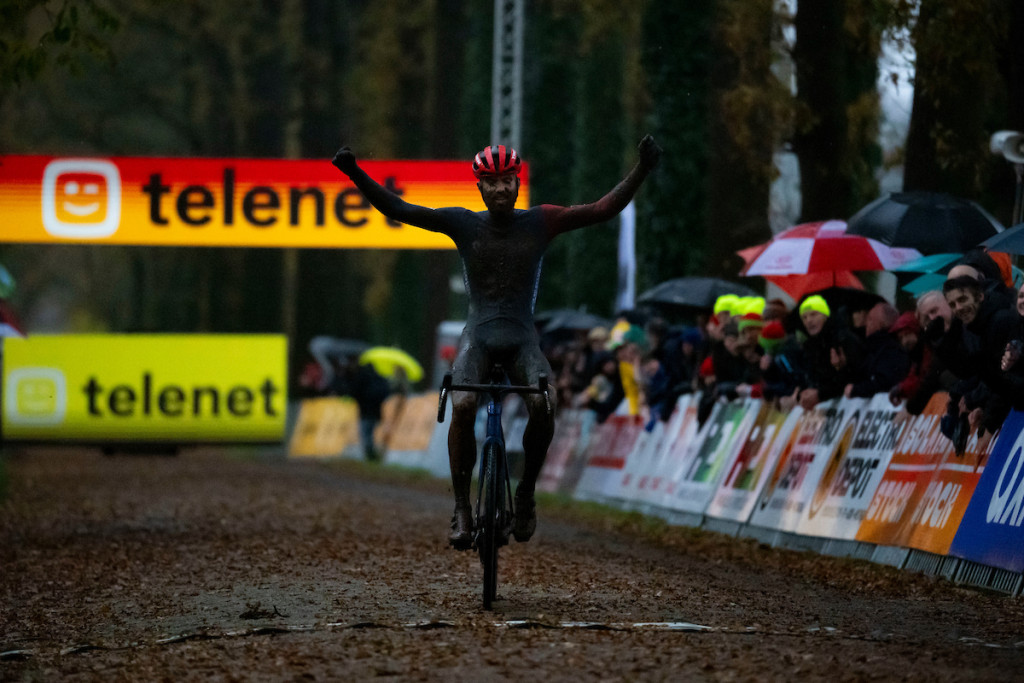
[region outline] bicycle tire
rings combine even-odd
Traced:
[[[480,520],[478,550],[483,570],[483,605],[485,610],[490,610],[496,597],[498,566],[498,551],[502,542],[505,511],[505,483],[502,468],[503,463],[502,450],[499,443],[493,441],[485,443],[482,457],[481,498],[479,512]]]

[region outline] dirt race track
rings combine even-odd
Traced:
[[[493,613],[480,609],[481,570],[476,555],[448,550],[445,538],[451,506],[447,484],[355,462],[324,464],[293,462],[267,451],[187,451],[178,456],[102,456],[97,451],[68,449],[17,451],[4,451],[7,489],[0,511],[0,680],[182,681],[187,680],[539,680],[851,680],[1020,680],[1024,673],[1024,609],[1018,599],[961,589],[948,583],[875,565],[789,552],[552,499],[540,500],[538,533],[529,544],[510,544],[502,553],[499,600]]]

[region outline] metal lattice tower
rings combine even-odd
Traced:
[[[521,152],[522,71],[524,24],[524,0],[495,0],[494,15],[491,139],[492,144],[508,144]]]

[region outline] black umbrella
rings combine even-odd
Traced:
[[[964,252],[1003,230],[1002,224],[975,202],[942,193],[916,191],[890,194],[875,200],[858,211],[847,223],[847,234],[858,235],[875,239],[889,246],[915,248],[924,255],[953,252]]]
[[[1024,254],[1024,223],[1020,223],[982,242],[980,245],[986,247],[990,251],[1000,252],[1014,254]]]
[[[657,304],[665,304],[700,309],[712,309],[717,299],[722,295],[731,294],[743,297],[761,296],[758,292],[744,285],[717,278],[707,277],[682,277],[663,282],[644,292],[637,299],[638,303]]]
[[[542,333],[547,334],[562,331],[588,331],[596,327],[609,327],[609,321],[605,318],[586,312],[569,309],[553,311],[550,315],[542,314],[535,316],[535,320],[539,317],[543,323],[541,329]]]

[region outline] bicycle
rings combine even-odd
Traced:
[[[483,607],[489,611],[496,596],[499,548],[507,544],[515,519],[515,513],[501,417],[503,399],[509,394],[543,394],[548,411],[552,410],[546,374],[539,375],[537,387],[511,385],[508,377],[501,365],[495,363],[490,372],[490,384],[453,384],[450,372],[444,376],[439,396],[438,423],[444,422],[448,392],[453,391],[468,391],[487,394],[489,398],[485,436],[481,449],[473,547],[477,550],[484,571],[483,592]]]

